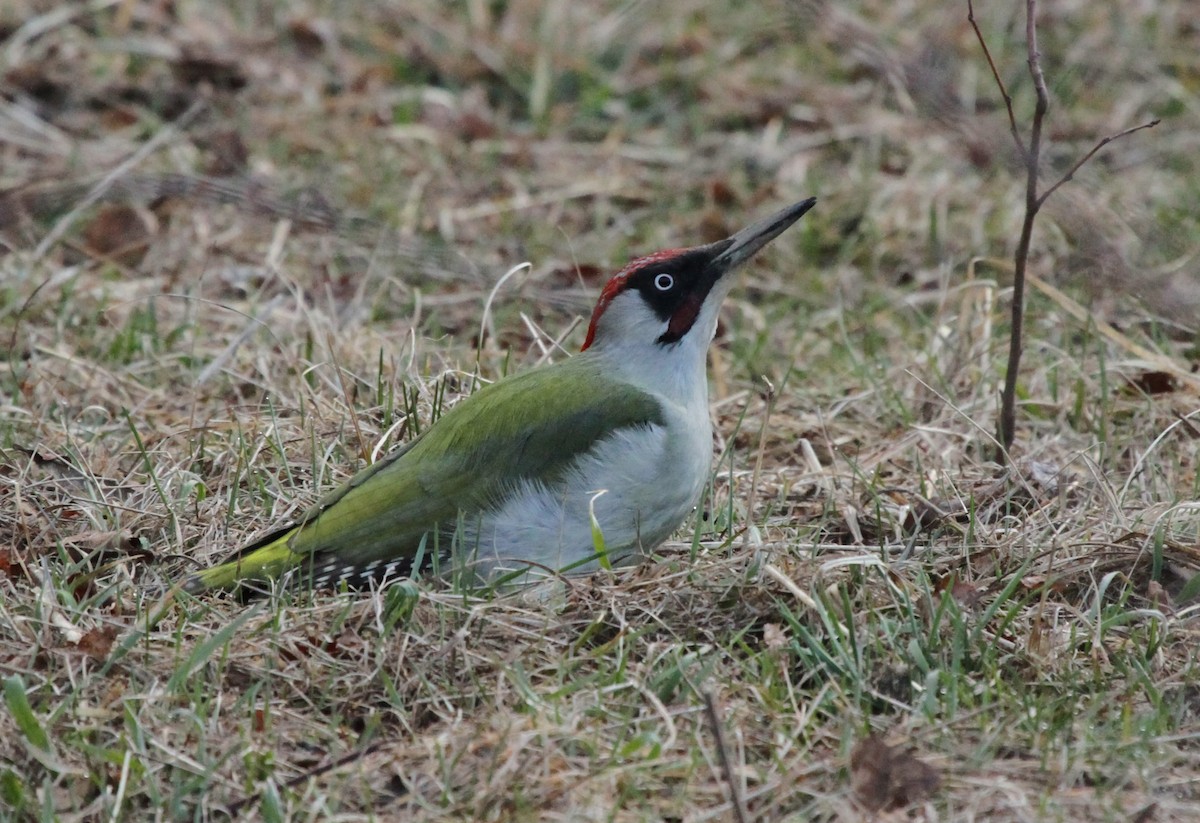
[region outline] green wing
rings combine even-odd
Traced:
[[[332,560],[349,568],[413,557],[422,539],[440,523],[452,523],[460,513],[482,509],[504,490],[497,477],[507,478],[507,483],[532,477],[551,480],[598,440],[618,429],[664,422],[662,407],[651,395],[605,376],[601,366],[585,353],[558,364],[534,369],[485,387],[455,406],[423,435],[364,470],[312,507],[300,522],[244,548],[222,565],[196,575],[192,589],[233,585],[240,580],[273,577],[293,567]]]

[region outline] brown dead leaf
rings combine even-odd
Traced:
[[[155,228],[153,219],[148,213],[129,205],[119,204],[111,204],[102,206],[83,231],[84,244],[89,253],[135,267],[144,256]]]
[[[245,173],[249,159],[249,151],[239,132],[234,129],[220,129],[200,142],[202,148],[207,150],[210,156],[205,168],[205,174],[216,177],[227,177]]]
[[[1147,395],[1153,395],[1170,393],[1177,389],[1177,380],[1171,373],[1162,371],[1146,371],[1127,379],[1128,386]]]
[[[936,769],[900,747],[887,745],[881,738],[873,734],[857,743],[851,753],[850,760],[851,785],[855,796],[866,809],[873,812],[900,809],[922,801],[933,795],[940,786],[940,774]]]
[[[1034,616],[1030,623],[1026,639],[1026,649],[1031,656],[1046,659],[1052,651],[1050,631],[1042,614],[1039,610]]]
[[[892,761],[891,748],[872,735],[857,743],[851,753],[850,760],[850,774],[852,791],[860,803],[869,810],[876,811],[883,809],[889,802]]]
[[[206,84],[217,90],[224,91],[239,91],[247,85],[248,79],[240,64],[232,58],[203,52],[186,47],[179,58],[171,66],[176,78],[185,85],[192,86]]]
[[[104,626],[91,629],[83,634],[77,645],[80,651],[94,660],[103,661],[107,659],[117,634],[116,626]]]
[[[972,583],[960,580],[956,580],[951,589],[951,593],[954,599],[962,606],[968,609],[974,609],[979,603],[983,593],[981,589]]]
[[[136,124],[141,120],[141,113],[133,106],[114,103],[101,109],[98,114],[100,121],[106,130],[115,131],[127,128]]]
[[[1027,574],[1022,577],[1019,584],[1024,590],[1032,592],[1046,588],[1050,593],[1059,594],[1066,590],[1068,583],[1066,579],[1056,575]]]
[[[939,579],[935,584],[934,590],[940,594],[948,591],[955,600],[962,606],[969,609],[977,606],[984,592],[979,586],[971,582],[960,579],[957,573],[950,573]]]
[[[726,176],[710,178],[706,185],[706,190],[708,198],[715,207],[727,208],[739,205],[739,197]]]
[[[307,57],[315,57],[336,43],[336,29],[328,19],[296,18],[288,23],[287,29],[298,50]]]

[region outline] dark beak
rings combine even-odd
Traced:
[[[808,198],[756,222],[727,239],[712,245],[716,249],[725,248],[719,251],[711,261],[708,268],[715,275],[714,280],[726,273],[735,269],[748,260],[797,221],[815,205],[817,198]]]

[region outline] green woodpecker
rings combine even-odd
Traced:
[[[731,273],[804,215],[816,202],[811,198],[788,207],[719,242],[691,248],[666,250],[633,261],[608,281],[594,308],[583,349],[577,356],[499,380],[457,403],[424,433],[361,472],[313,506],[299,521],[246,546],[221,564],[193,574],[184,583],[191,592],[261,583],[292,574],[296,581],[314,586],[361,585],[407,575],[437,560],[464,562],[486,581],[522,571],[593,570],[604,557],[614,564],[648,551],[671,535],[697,506],[712,465],[712,432],[707,395],[706,352],[716,332],[719,307],[733,284]]]

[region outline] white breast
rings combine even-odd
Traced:
[[[553,486],[531,481],[521,482],[494,508],[472,522],[461,523],[457,540],[458,553],[484,577],[493,579],[511,571],[531,568],[527,560],[552,570],[589,571],[598,567],[593,538],[592,513],[600,528],[607,557],[614,564],[633,559],[637,553],[649,551],[679,527],[696,506],[709,474],[712,453],[711,428],[705,403],[689,417],[682,407],[668,405],[665,409],[666,424],[622,430],[598,442],[577,460],[561,481]]]

